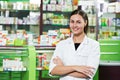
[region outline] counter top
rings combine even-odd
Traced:
[[[120,61],[100,61],[100,66],[120,66]]]

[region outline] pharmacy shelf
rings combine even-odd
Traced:
[[[2,64],[2,59],[6,58],[10,59],[8,58],[12,59],[17,57],[21,57],[25,67],[26,67],[26,70],[24,71],[21,70],[20,72],[22,72],[20,78],[17,78],[21,80],[21,79],[24,80],[36,80],[36,54],[35,47],[33,46],[18,46],[20,47],[14,46],[0,46],[0,61],[1,59],[0,66],[0,72],[1,70],[0,75],[3,74],[4,74],[4,69],[3,71],[2,66],[3,62]],[[8,70],[6,75],[8,75],[7,78],[7,80],[13,80],[14,78],[9,76],[9,73],[12,72],[18,71],[19,73],[19,70],[15,70],[11,69],[13,70]],[[1,80],[1,76],[0,79]],[[6,78],[4,79],[6,80]]]
[[[63,11],[43,11],[43,13],[48,13],[61,14],[65,14],[63,15],[67,14],[65,15],[70,15],[71,12],[65,11],[67,12]]]
[[[67,27],[68,29],[69,25],[65,25],[57,24],[43,24],[43,26],[49,26],[53,27],[51,26],[58,27]]]
[[[5,23],[1,24],[0,22],[0,25],[10,26],[8,25],[13,26],[13,25],[17,26],[15,25],[20,26],[27,26],[25,27],[34,26],[39,26],[39,24],[17,24],[19,23],[15,24],[11,24]]]

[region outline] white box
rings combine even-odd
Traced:
[[[120,2],[116,2],[116,9],[115,9],[117,13],[120,12]]]
[[[4,26],[0,25],[0,31],[3,30],[3,27]]]

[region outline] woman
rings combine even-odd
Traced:
[[[70,18],[70,28],[72,32],[72,36],[69,38],[68,38],[65,40],[60,41],[57,45],[53,55],[50,63],[49,70],[50,75],[58,75],[60,76],[60,80],[92,80],[97,70],[99,63],[100,53],[100,49],[99,44],[98,42],[87,37],[88,23],[88,19],[87,15],[84,11],[77,9],[72,12]]]

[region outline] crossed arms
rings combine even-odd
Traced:
[[[56,65],[50,73],[52,75],[54,75],[67,76],[65,75],[79,78],[90,78],[94,73],[93,72],[94,68],[89,66],[79,66],[77,65],[65,66],[62,61],[59,57],[57,57],[53,59],[54,64],[56,64]]]

